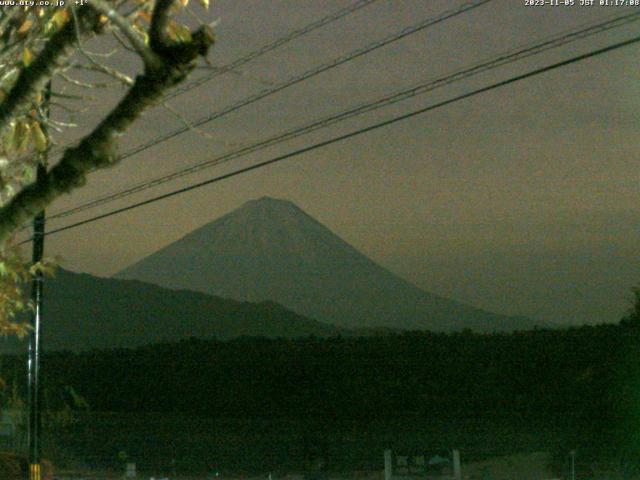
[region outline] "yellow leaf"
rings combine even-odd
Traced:
[[[50,18],[49,20],[45,22],[43,31],[44,35],[48,37],[55,33],[55,27]]]
[[[1,88],[5,90],[9,90],[13,86],[19,75],[20,71],[18,68],[11,69],[0,78],[0,82]]]
[[[169,25],[168,32],[171,38],[180,42],[187,42],[191,41],[191,33],[190,28],[186,26],[181,24],[174,23]]]
[[[186,7],[188,5],[189,1],[190,0],[180,0],[181,5],[184,7]]]
[[[48,144],[46,136],[43,131],[39,123],[37,121],[32,123],[33,131],[33,138],[35,147],[38,152],[44,152],[47,148],[47,144]]]
[[[140,25],[136,22],[133,22],[132,27],[139,33],[140,33],[143,38],[144,43],[148,45],[149,41],[149,38],[147,33],[145,29]]]
[[[201,5],[206,9],[208,10],[209,8],[209,0],[198,0]]]
[[[26,68],[27,67],[32,63],[34,57],[32,52],[31,51],[28,47],[25,47],[22,54],[22,62]]]
[[[7,152],[11,152],[15,150],[13,143],[13,140],[15,136],[15,131],[16,125],[15,121],[11,121],[8,125],[5,131],[2,135],[2,145],[3,149]]]
[[[182,27],[179,32],[179,38],[184,42],[191,42],[192,40],[191,32],[190,28],[186,26],[182,26]]]
[[[16,152],[22,152],[26,151],[29,141],[31,137],[31,129],[30,125],[23,121],[18,121],[16,127],[14,131],[14,135],[13,144]]]
[[[27,33],[32,26],[33,25],[33,21],[29,19],[26,19],[19,28],[17,32],[19,35],[23,35]]]
[[[148,24],[152,23],[151,22],[151,16],[148,11],[140,10],[138,13],[138,17],[143,20]]]
[[[52,15],[51,20],[56,27],[57,31],[61,29],[69,19],[69,11],[66,9],[59,9]]]

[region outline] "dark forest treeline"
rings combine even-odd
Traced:
[[[596,415],[612,419],[628,410],[630,396],[635,390],[640,337],[639,329],[614,325],[602,325],[558,330],[539,330],[502,334],[412,332],[370,337],[345,337],[290,339],[240,338],[225,342],[192,338],[172,344],[159,344],[135,349],[101,350],[84,353],[59,352],[46,354],[42,363],[43,377],[48,390],[61,391],[69,385],[87,400],[92,409],[97,411],[186,412],[211,416],[314,415],[378,416],[437,413],[442,416],[510,414],[539,416]],[[2,362],[2,379],[21,378],[23,360],[17,357],[5,357]]]
[[[640,329],[630,325],[602,325],[556,330],[538,330],[501,334],[411,332],[378,336],[289,339],[240,338],[230,341],[192,339],[170,344],[159,344],[141,348],[80,353],[61,352],[45,354],[42,365],[47,392],[66,392],[69,386],[86,400],[93,412],[167,412],[213,418],[256,418],[277,417],[334,420],[337,425],[349,421],[371,422],[402,417],[418,421],[454,421],[471,418],[525,426],[533,433],[551,426],[560,438],[557,443],[579,445],[582,451],[604,456],[635,456],[640,392]],[[2,360],[2,379],[21,378],[24,362],[14,356]]]

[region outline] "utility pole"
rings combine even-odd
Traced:
[[[30,323],[31,329],[29,335],[28,362],[28,446],[29,480],[41,480],[41,444],[40,440],[41,420],[40,372],[41,334],[43,294],[43,286],[44,280],[42,271],[37,269],[32,280],[31,291],[31,300],[33,304],[33,310]],[[32,263],[36,264],[42,261],[44,250],[45,222],[45,210],[37,214],[33,221],[33,240]],[[36,182],[42,181],[47,172],[47,149],[40,155],[36,175]],[[44,119],[49,119],[49,113],[51,89],[51,81],[45,87],[42,106]],[[48,141],[48,131],[43,123],[42,128]]]

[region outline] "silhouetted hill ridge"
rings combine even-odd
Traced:
[[[43,347],[48,350],[82,350],[106,348],[132,347],[160,342],[173,341],[194,336],[205,338],[215,337],[224,340],[243,335],[251,335],[271,337],[292,337],[314,335],[323,336],[337,334],[339,329],[299,315],[273,302],[254,303],[237,301],[186,290],[172,290],[134,280],[117,280],[59,269],[55,277],[45,281],[45,295],[43,329]],[[9,339],[2,341],[3,350],[15,350],[17,341]]]

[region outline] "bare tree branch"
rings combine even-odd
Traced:
[[[110,82],[86,82],[78,80],[73,78],[68,75],[62,73],[58,73],[58,77],[66,82],[76,86],[88,89],[105,88],[116,86],[122,83],[118,81]],[[130,84],[134,82],[130,82]]]
[[[70,48],[76,39],[76,27],[75,22],[68,21],[61,30],[55,33],[32,63],[21,71],[17,80],[5,99],[0,105],[0,132],[4,130],[9,122],[22,107],[26,106],[34,94],[42,90],[69,53]],[[83,31],[95,30],[99,26],[98,17],[93,9],[85,8],[79,18],[79,24],[77,28]]]
[[[194,126],[190,121],[168,103],[166,102],[162,102],[162,106],[181,122],[186,128],[193,131],[199,135],[209,140],[214,140],[213,136],[198,127]]]
[[[97,71],[113,77],[125,84],[129,85],[133,85],[133,80],[116,70],[98,62],[83,48],[81,38],[81,33],[77,27],[78,23],[78,16],[74,7],[71,7],[71,11],[75,20],[76,29],[76,47],[85,59],[86,58],[93,67],[95,71]]]
[[[144,73],[138,76],[132,86],[118,104],[89,135],[83,138],[78,146],[66,149],[61,160],[39,181],[26,187],[20,192],[5,206],[0,209],[0,245],[9,238],[12,232],[64,193],[68,193],[85,183],[87,174],[93,170],[112,166],[120,160],[116,152],[116,139],[124,133],[140,116],[144,110],[161,100],[167,90],[184,80],[199,56],[206,56],[210,47],[213,43],[213,35],[209,27],[204,26],[193,33],[191,41],[182,43],[170,43],[165,37],[168,11],[173,0],[158,0],[154,10],[150,30],[150,48],[158,59],[158,63],[150,64],[145,63]],[[68,45],[76,38],[72,27],[66,30],[68,38],[58,39]],[[46,69],[45,73],[51,73],[50,61],[40,60],[40,69]],[[48,44],[45,50],[55,48]],[[44,58],[51,58],[50,54]]]
[[[103,0],[92,0],[90,5],[114,23],[127,38],[132,46],[142,59],[146,66],[156,65],[159,61],[152,49],[147,46],[141,36],[132,26],[130,22],[116,11],[110,4]]]
[[[112,31],[113,37],[114,37],[121,47],[130,52],[135,53],[135,50],[129,46],[116,30]]]
[[[106,75],[117,80],[122,84],[129,86],[133,85],[134,81],[132,78],[121,72],[108,66],[97,63],[92,63],[88,65],[77,65],[73,67],[76,69],[87,70],[101,73]]]

